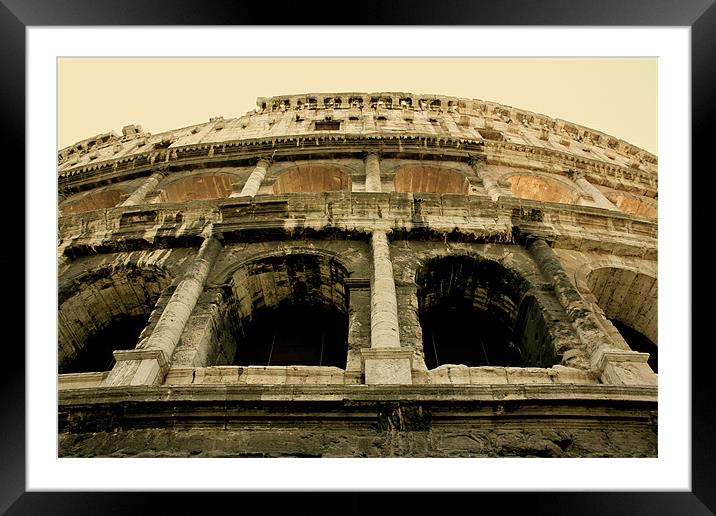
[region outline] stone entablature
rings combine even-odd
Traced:
[[[212,118],[206,123],[153,135],[143,132],[140,126],[125,126],[121,139],[114,133],[99,135],[61,150],[58,154],[59,173],[98,164],[104,161],[119,163],[133,155],[153,155],[164,149],[222,146],[238,140],[249,140],[266,136],[273,138],[319,134],[352,135],[359,134],[402,134],[462,140],[499,141],[536,147],[581,158],[602,161],[611,165],[656,174],[657,157],[628,143],[598,131],[541,115],[489,102],[432,95],[414,95],[407,93],[380,93],[374,94],[342,93],[276,97],[257,100],[258,110],[233,119]],[[338,128],[316,126],[316,122],[334,121],[340,123]],[[343,103],[326,108],[325,101],[338,97]],[[407,98],[416,99],[409,107],[399,100]],[[363,99],[350,105],[347,99]],[[316,99],[316,104],[309,103],[307,99]]]

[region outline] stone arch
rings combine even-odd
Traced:
[[[485,365],[550,367],[558,361],[550,326],[545,319],[545,310],[535,289],[523,275],[492,260],[466,255],[449,255],[431,259],[417,271],[416,276],[419,320],[423,331],[423,349],[427,367],[431,369],[447,363],[481,366]]]
[[[594,268],[584,275],[586,284],[604,315],[616,328],[632,350],[650,353],[649,364],[655,372],[657,368],[658,324],[658,282],[656,277],[629,267],[604,266]]]
[[[224,198],[229,197],[233,190],[233,185],[237,178],[235,174],[216,172],[211,173],[203,172],[166,178],[159,186],[159,194],[156,199],[156,202],[182,202],[194,200]]]
[[[230,330],[234,346],[233,361],[234,365],[301,365],[346,367],[349,294],[345,281],[348,275],[345,266],[332,256],[324,253],[292,252],[288,254],[273,254],[245,262],[232,272],[228,284]],[[224,355],[233,353],[224,349]]]
[[[543,202],[554,202],[568,204],[578,204],[581,198],[578,188],[567,180],[557,176],[551,176],[544,174],[538,174],[532,173],[528,174],[510,173],[502,176],[499,180],[499,184],[510,188],[511,192],[514,197],[533,200]]]
[[[97,210],[111,208],[118,206],[122,201],[124,196],[131,194],[138,181],[128,181],[94,189],[76,194],[72,196],[60,203],[58,208],[61,216],[65,216]]]
[[[273,183],[273,194],[308,192],[343,191],[351,191],[352,185],[351,175],[344,168],[333,165],[319,164],[302,164],[291,167],[280,173]]]
[[[129,263],[121,267],[104,267],[86,272],[60,285],[59,293],[58,330],[58,365],[60,373],[86,372],[110,369],[113,364],[112,351],[116,349],[131,349],[135,347],[163,290],[171,284],[171,275],[162,268],[153,266],[141,267]]]
[[[432,193],[442,194],[446,193],[467,194],[470,189],[470,184],[468,178],[462,174],[452,169],[445,167],[433,165],[408,165],[399,168],[395,173],[394,182],[394,187],[396,192],[409,192]]]
[[[346,277],[348,277],[353,273],[352,268],[344,256],[328,249],[311,247],[298,245],[289,245],[287,246],[279,246],[269,251],[265,250],[251,254],[239,261],[235,261],[227,266],[217,270],[212,279],[212,284],[219,285],[229,284],[233,279],[235,272],[240,269],[249,265],[250,263],[262,260],[284,257],[290,254],[312,255],[320,259],[333,260],[337,262],[342,269],[346,271]]]

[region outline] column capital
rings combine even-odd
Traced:
[[[485,155],[470,155],[468,158],[468,163],[473,167],[474,167],[485,164],[487,159]]]
[[[585,179],[585,175],[584,172],[571,169],[567,171],[567,176],[574,181],[576,181],[580,179]]]
[[[254,165],[255,166],[260,166],[262,162],[264,163],[264,167],[267,167],[271,165],[274,161],[274,159],[270,156],[260,156],[256,158]]]
[[[379,159],[381,158],[381,151],[377,150],[367,150],[362,153],[363,157],[363,159],[368,159],[369,157],[374,156]]]

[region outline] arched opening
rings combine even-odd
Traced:
[[[345,281],[346,269],[335,258],[314,254],[290,254],[259,259],[242,267],[234,273],[232,281],[233,300],[231,300],[235,350],[233,364],[238,365],[260,365],[264,366],[283,365],[333,366],[345,369],[347,357],[348,299]]]
[[[449,256],[429,261],[417,274],[419,317],[423,333],[423,347],[426,365],[430,369],[446,364],[463,364],[469,366],[527,366],[550,367],[555,361],[551,338],[539,306],[534,297],[527,295],[528,286],[521,276],[493,261],[463,256]]]
[[[157,268],[141,269],[134,267],[124,267],[120,269],[102,269],[90,272],[74,280],[72,285],[60,291],[58,322],[58,373],[96,372],[110,370],[114,364],[113,351],[119,349],[132,349],[137,345],[140,334],[145,327],[161,293],[171,283],[167,273]]]
[[[61,369],[61,373],[73,373],[110,371],[114,364],[113,351],[134,348],[142,331],[147,323],[147,315],[138,315],[136,316],[122,316],[109,322],[107,326],[89,336],[75,358],[65,367]]]
[[[468,194],[470,185],[468,179],[464,176],[452,170],[437,166],[423,165],[409,166],[400,168],[395,174],[394,183],[395,191],[402,192],[436,193],[443,194],[447,193],[464,194]]]
[[[277,307],[257,309],[252,315],[251,323],[246,325],[243,345],[238,346],[235,361],[235,365],[256,365],[271,366],[308,365],[345,367],[346,356],[345,341],[346,328],[344,315],[336,310],[321,306],[305,306],[292,303],[285,303]]]
[[[578,203],[580,196],[578,192],[570,188],[558,181],[539,176],[527,175],[513,175],[508,178],[512,195],[515,197],[545,202],[553,202],[569,204],[574,204]]]
[[[657,345],[644,335],[636,330],[616,319],[612,319],[611,322],[619,332],[632,350],[635,351],[649,354],[648,364],[655,373],[658,373],[658,349]]]
[[[655,277],[627,269],[615,267],[603,267],[591,271],[587,276],[587,285],[597,301],[605,316],[615,327],[632,350],[650,353],[649,365],[657,373],[658,361],[657,353],[658,339],[658,283]]]
[[[311,192],[340,191],[350,191],[352,183],[350,174],[338,167],[327,165],[298,165],[287,170],[280,174],[276,179],[273,185],[273,192],[277,194],[288,193]]]
[[[72,197],[60,204],[59,209],[61,215],[66,216],[91,211],[115,207],[120,203],[123,190],[116,188],[111,189],[98,189]]]
[[[210,199],[229,197],[233,190],[232,182],[236,180],[235,176],[224,174],[201,174],[203,175],[189,176],[172,182],[162,186],[159,198],[159,202],[183,202],[191,200]]]

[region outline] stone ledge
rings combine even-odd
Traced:
[[[58,390],[74,389],[95,388],[99,387],[109,374],[109,370],[104,372],[67,373],[58,375]]]
[[[332,385],[353,384],[357,383],[356,376],[336,367],[322,366],[212,366],[200,368],[171,367],[165,379],[164,385],[171,386],[202,385],[206,384],[217,385],[300,385],[307,384]]]
[[[403,385],[397,386],[379,385],[248,385],[201,384],[195,385],[126,386],[85,389],[69,389],[59,392],[59,406],[110,403],[121,403],[127,401],[196,401],[203,400],[222,401],[259,401],[269,394],[273,400],[289,401],[299,399],[314,401],[340,400],[344,402],[371,402],[379,400],[430,400],[444,402],[462,401],[473,402],[504,400],[508,398],[515,400],[566,400],[639,401],[656,403],[658,398],[658,388],[651,385],[583,385],[569,384],[533,385],[486,384],[482,385]]]
[[[491,385],[512,384],[516,385],[531,384],[543,385],[560,384],[573,384],[596,385],[600,383],[597,376],[591,372],[559,365],[552,368],[518,367],[496,367],[492,366],[474,367],[447,364],[428,371],[431,385],[460,385]]]

